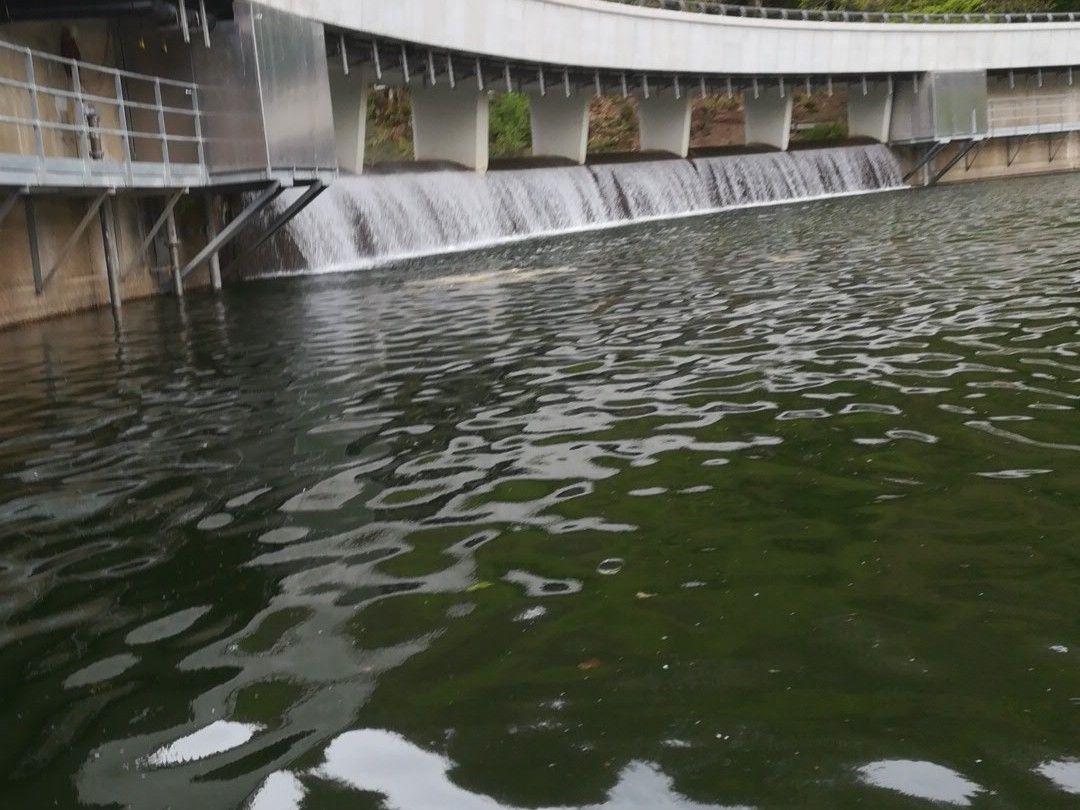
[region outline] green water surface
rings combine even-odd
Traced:
[[[1068,808],[1080,802],[1080,178],[1072,176],[873,195],[583,234],[381,271],[236,285],[223,296],[129,303],[119,337],[104,312],[57,320],[0,333],[0,797],[5,808],[45,807],[470,810],[506,808]]]

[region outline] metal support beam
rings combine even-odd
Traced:
[[[947,146],[947,142],[937,142],[932,145],[925,154],[907,174],[902,178],[902,182],[906,182],[925,166],[926,166]]]
[[[68,257],[102,205],[112,192],[112,190],[106,190],[94,199],[88,210],[71,235],[62,247],[48,272],[43,276],[38,294],[44,291],[50,279]]]
[[[25,215],[29,244],[33,278],[36,293],[39,295],[43,293],[45,286],[45,280],[42,273],[40,254],[40,248],[37,230],[35,206],[33,198],[29,194],[24,197]]]
[[[215,213],[215,195],[211,193],[206,196],[206,216],[208,240],[212,241],[218,234],[218,225]],[[220,291],[222,287],[222,281],[219,251],[210,254],[209,263],[211,285],[214,291]]]
[[[117,328],[121,328],[121,292],[118,274],[119,270],[119,262],[115,229],[115,221],[112,200],[107,200],[101,208],[99,214],[102,238],[102,244],[105,261],[106,277],[114,322]]]
[[[205,0],[199,0],[199,20],[203,35],[204,45],[208,50],[211,46],[210,30],[207,18]]]
[[[1013,163],[1018,156],[1025,143],[1030,139],[1031,135],[1029,134],[1015,139],[1007,137],[1005,140],[1007,163],[1007,167],[1011,167]],[[1016,144],[1013,150],[1014,139]]]
[[[212,254],[221,250],[252,217],[258,213],[284,190],[280,182],[275,181],[262,190],[247,206],[239,215],[235,218],[192,259],[183,268],[180,273],[181,279],[185,278],[199,266]]]
[[[183,196],[188,193],[188,189],[184,189],[175,193],[167,202],[163,211],[151,228],[139,246],[131,260],[121,273],[121,279],[125,278],[132,271],[151,244],[166,222],[176,205]]]
[[[964,166],[965,172],[970,170],[976,161],[979,150],[986,141],[980,139],[964,158]]]
[[[167,236],[167,244],[169,256],[169,263],[172,279],[173,291],[177,298],[183,298],[183,280],[180,272],[181,268],[180,261],[180,243],[176,224],[174,211],[170,209],[166,214]]]
[[[963,146],[959,148],[956,154],[947,162],[945,166],[936,173],[927,185],[934,186],[955,165],[981,142],[978,140],[969,140]]]
[[[328,185],[320,181],[316,181],[271,222],[260,238],[233,260],[226,268],[226,272],[260,247],[282,229],[327,189]]]
[[[184,43],[190,43],[191,39],[189,23],[187,13],[186,0],[179,0],[177,4],[179,12],[179,21]]]
[[[1056,148],[1054,148],[1054,138],[1053,134],[1048,134],[1048,162],[1052,163],[1055,159],[1064,145],[1068,140],[1069,134],[1063,132]]]

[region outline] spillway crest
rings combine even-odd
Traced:
[[[289,225],[288,235],[300,254],[298,258],[311,271],[366,267],[411,257],[448,252],[534,236],[562,233],[630,222],[798,200],[889,189],[902,186],[899,164],[887,147],[875,145],[757,154],[489,172],[485,175],[454,170],[342,177]]]

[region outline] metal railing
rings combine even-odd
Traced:
[[[988,102],[988,122],[990,134],[996,136],[1025,135],[1063,132],[1080,130],[1080,101],[1075,94],[1041,94],[1025,97],[990,98]]]
[[[1010,24],[1052,22],[1071,22],[1080,21],[1080,12],[1038,12],[935,14],[892,12],[776,8],[728,4],[710,0],[608,0],[626,5],[714,15],[781,20],[874,23],[933,23],[962,24],[995,23]]]
[[[0,88],[8,89],[0,95],[0,179],[11,184],[63,186],[167,186],[189,184],[205,178],[206,156],[198,88],[195,84],[141,74],[46,53],[0,40]]]

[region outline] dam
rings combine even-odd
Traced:
[[[570,168],[540,168],[493,172],[484,178],[468,172],[429,172],[340,178],[329,191],[295,219],[286,234],[300,250],[297,267],[278,266],[276,272],[346,270],[451,251],[473,249],[511,241],[665,218],[705,214],[740,208],[902,188],[900,164],[884,146],[852,147],[682,160],[649,161]]]
[[[156,810],[666,810],[1073,807],[1080,796],[1077,461],[1080,182],[1074,66],[1080,23],[1068,9],[946,15],[739,6],[704,0],[10,0],[0,5],[0,677],[0,807]]]
[[[927,15],[833,13],[674,2],[621,3],[610,0],[426,0],[335,2],[328,0],[152,0],[128,3],[8,2],[2,90],[9,110],[0,120],[0,232],[6,253],[0,325],[109,303],[119,324],[123,300],[208,286],[250,275],[251,254],[266,271],[268,245],[282,254],[282,271],[297,271],[313,254],[311,217],[292,223],[316,199],[319,219],[332,224],[366,206],[359,228],[375,246],[323,245],[330,265],[379,257],[379,230],[393,217],[429,209],[403,200],[395,189],[413,187],[440,205],[438,187],[455,186],[479,207],[454,225],[395,237],[384,258],[621,221],[867,189],[868,178],[823,179],[814,158],[790,152],[795,96],[846,96],[843,129],[861,145],[882,143],[896,156],[902,185],[1072,170],[1080,160],[1080,90],[1074,80],[1076,13]],[[409,93],[412,146],[417,165],[472,171],[489,178],[364,179],[371,93],[389,88]],[[632,99],[642,158],[689,159],[689,163],[615,168],[587,153],[592,99]],[[562,164],[567,171],[538,170],[533,177],[489,170],[491,100],[507,92],[528,97],[531,152],[541,165]],[[690,152],[694,100],[725,98],[742,110],[742,143],[766,157],[729,159]],[[627,187],[641,195],[655,181],[654,200],[589,200]],[[528,187],[536,222],[506,221],[529,214],[509,198]],[[717,186],[744,169],[749,174],[720,193]],[[843,164],[852,154],[842,151],[821,160]],[[898,185],[877,172],[877,187]],[[766,169],[785,180],[761,179]]]

